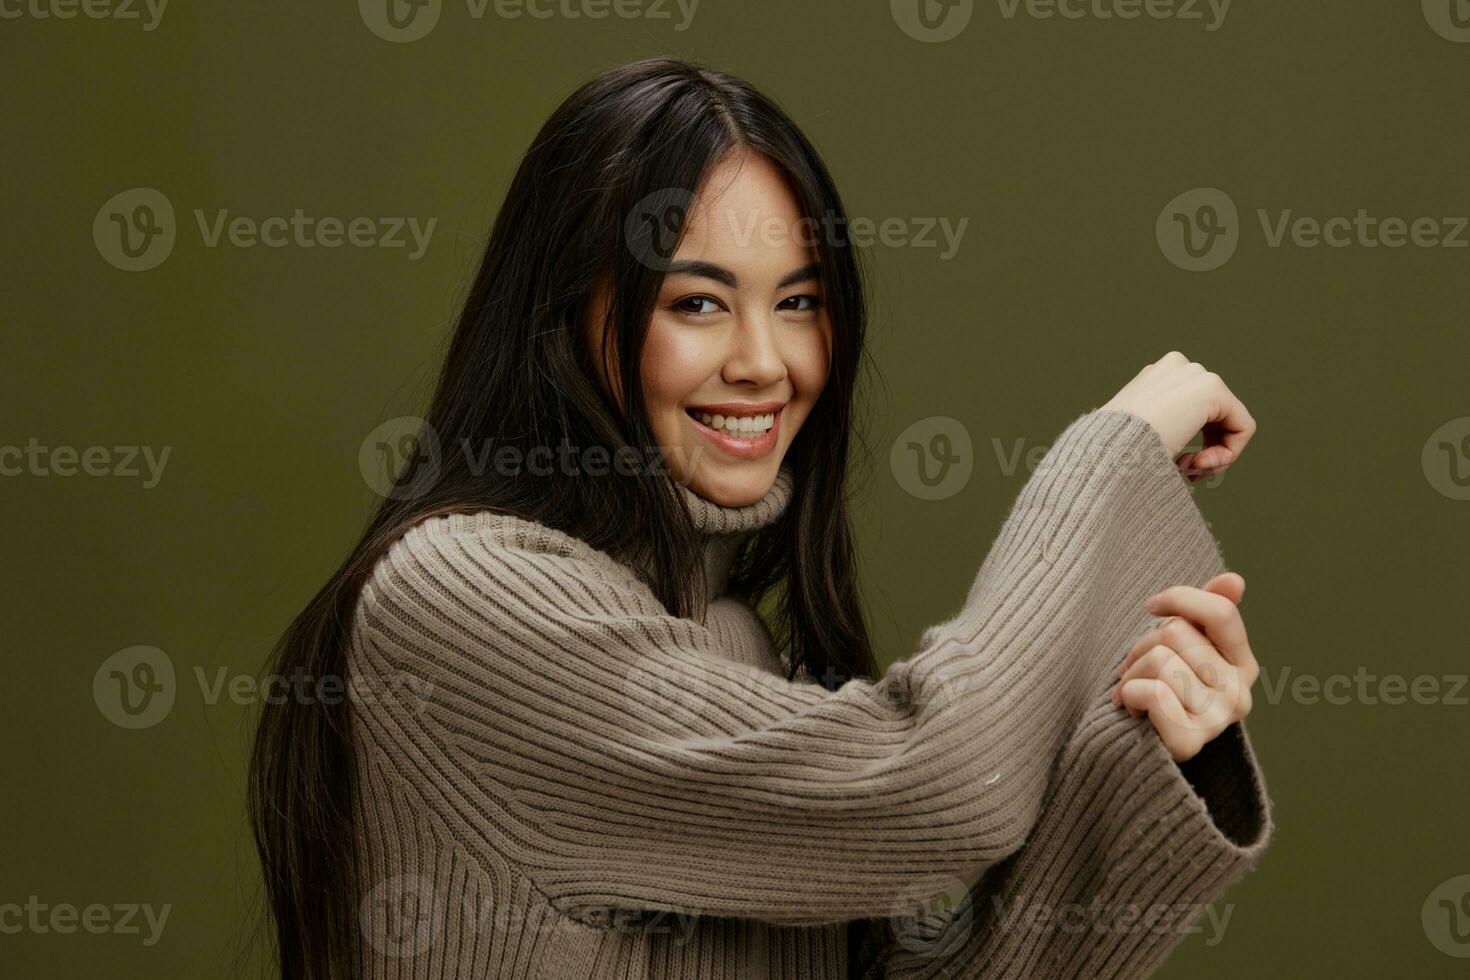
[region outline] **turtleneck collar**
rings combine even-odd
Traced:
[[[704,561],[707,595],[711,601],[724,593],[734,558],[741,544],[754,532],[775,522],[783,514],[793,495],[794,474],[789,463],[783,463],[771,487],[761,499],[750,504],[736,507],[721,505],[701,496],[678,482],[674,484],[694,523],[704,537]]]

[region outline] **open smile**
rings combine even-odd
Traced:
[[[724,454],[743,459],[755,459],[765,456],[775,448],[778,441],[784,402],[743,404],[728,403],[704,406],[692,406],[685,409],[696,430]]]

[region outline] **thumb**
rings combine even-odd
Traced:
[[[1245,580],[1240,574],[1233,572],[1226,572],[1212,578],[1203,586],[1203,590],[1224,596],[1238,605],[1242,600],[1245,589]]]

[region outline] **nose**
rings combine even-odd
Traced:
[[[786,362],[779,335],[780,326],[773,315],[756,315],[740,316],[737,329],[729,333],[729,345],[722,369],[722,379],[729,384],[741,384],[759,388],[783,381],[787,374]]]

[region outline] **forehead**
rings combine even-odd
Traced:
[[[715,262],[726,266],[768,271],[777,277],[817,259],[812,243],[817,232],[803,223],[804,216],[783,172],[767,158],[757,152],[729,156],[711,171],[689,209],[684,237],[677,252],[677,258]]]

